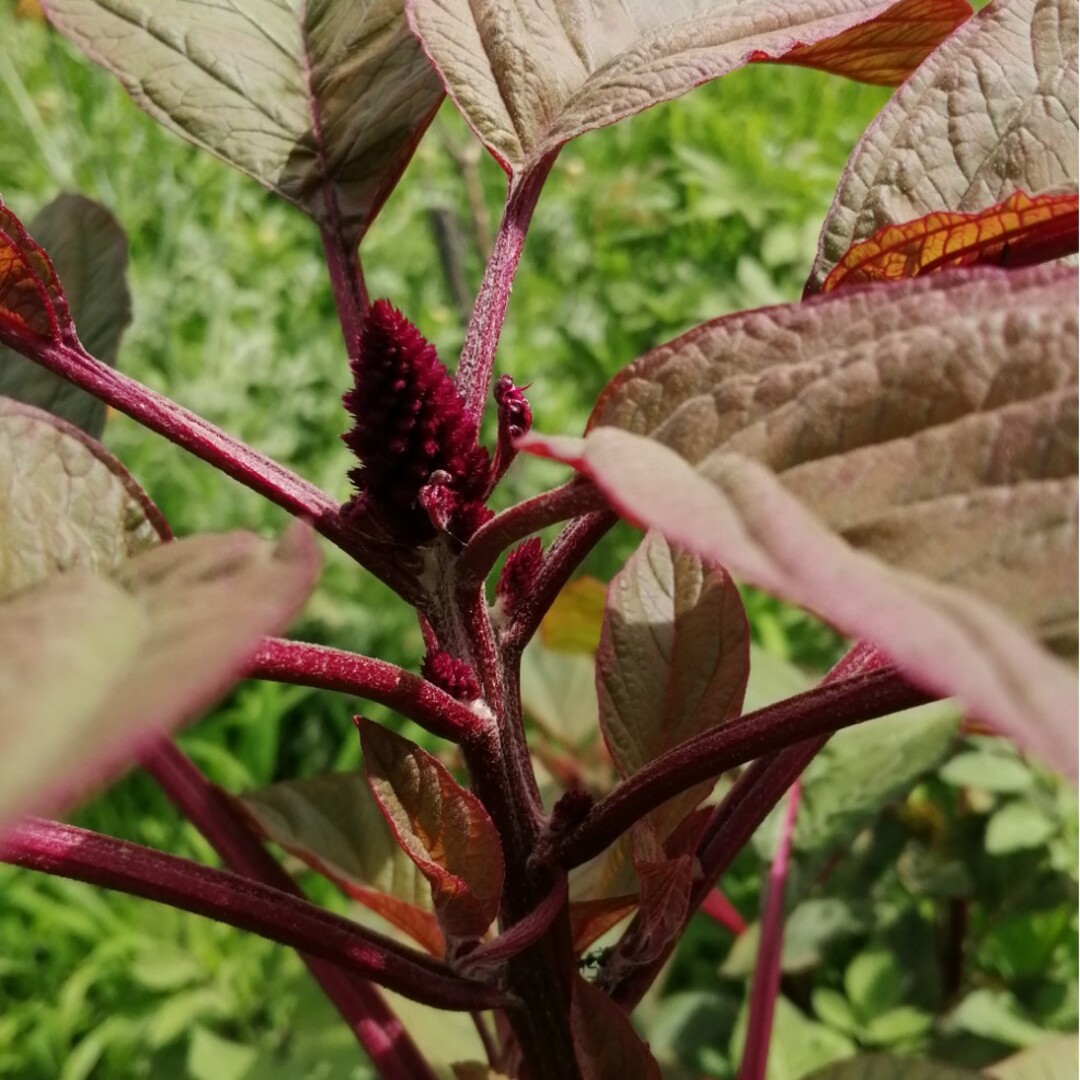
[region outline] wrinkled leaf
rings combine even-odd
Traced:
[[[629,1018],[607,994],[579,976],[575,979],[571,1004],[571,1026],[578,1065],[584,1080],[610,1080],[621,1077],[639,1080],[662,1080],[661,1070],[647,1047],[636,1033]]]
[[[406,0],[407,16],[463,115],[512,179],[520,176],[571,139],[673,98],[752,61],[780,60],[801,49],[794,61],[855,74],[862,61],[844,54],[814,53],[808,48],[876,19],[906,22],[933,47],[933,33],[947,34],[961,13],[954,1],[937,5],[952,14],[928,24],[924,5],[905,0],[803,0],[798,4],[778,5],[767,0],[670,0],[662,4],[650,2],[551,0],[522,5],[500,0],[480,4],[465,0]]]
[[[596,667],[597,696],[600,703],[600,728],[620,774],[626,778],[654,758],[704,730],[740,714],[749,671],[749,628],[737,588],[719,564],[704,562],[695,555],[673,550],[659,533],[649,533],[610,585]],[[710,790],[707,783],[687,792],[649,817],[660,839]]]
[[[745,458],[721,452],[710,457],[699,471],[658,442],[612,428],[599,428],[584,440],[531,437],[524,444],[528,449],[575,465],[594,481],[620,513],[631,522],[663,531],[673,543],[724,564],[749,582],[810,609],[852,637],[876,642],[911,678],[937,692],[962,698],[974,711],[1010,731],[1055,766],[1073,772],[1076,758],[1075,681],[1072,674],[992,607],[966,592],[893,569],[839,540],[786,491],[767,469]]]
[[[296,856],[437,956],[444,954],[444,942],[432,910],[431,891],[425,877],[398,844],[362,772],[327,773],[307,779],[279,783],[244,795],[240,802],[261,833]]]
[[[300,607],[314,583],[319,558],[308,530],[296,527],[276,546],[245,533],[196,537],[159,546],[126,562],[107,580],[78,571],[52,576],[4,601],[0,618],[0,822],[16,813],[63,806],[111,776],[150,739],[198,713],[234,681],[262,636],[282,631]]]
[[[936,211],[976,212],[994,205],[1018,189],[1034,195],[1076,191],[1078,158],[1077,89],[1077,10],[1075,0],[996,0],[963,25],[897,92],[862,138],[849,160],[822,231],[818,253],[806,290],[814,293],[850,245],[886,226],[911,221]]]
[[[45,252],[29,235],[17,217],[0,200],[0,336],[5,332],[20,338],[34,337],[56,342],[72,334],[72,323],[66,300],[51,262]]]
[[[51,21],[93,59],[115,74],[138,105],[164,126],[240,169],[313,218],[318,224],[355,242],[366,230],[402,172],[443,95],[438,80],[404,23],[401,0],[311,0],[303,5],[288,0],[172,0],[167,5],[148,0],[51,0],[45,5]]]
[[[376,724],[365,722],[360,727],[366,775],[375,797],[400,846],[416,864],[430,883],[434,908],[447,939],[473,939],[482,936],[497,916],[502,892],[504,865],[501,846],[496,830],[478,797],[460,786],[438,760],[404,738]]]
[[[89,353],[109,365],[115,364],[122,333],[131,320],[131,303],[126,281],[127,245],[125,234],[113,215],[98,203],[78,195],[63,194],[45,206],[31,224],[30,233],[47,252],[63,285],[80,340]],[[0,394],[41,408],[66,420],[97,438],[105,426],[106,405],[43,367],[10,350],[0,347]]]
[[[814,45],[797,46],[779,62],[816,68],[867,83],[893,86],[902,83],[947,36],[972,15],[968,0],[903,0],[883,16]]]
[[[1080,200],[1076,195],[1043,195],[1033,199],[1018,191],[1005,200],[977,213],[936,212],[902,224],[885,226],[868,239],[854,244],[825,278],[820,291],[827,292],[844,285],[911,278],[947,268],[974,265],[1025,266],[1058,258],[1077,251],[1078,207]]]
[[[599,643],[606,599],[606,588],[602,581],[587,575],[571,581],[558,595],[541,622],[539,632],[542,643],[548,649],[561,652],[594,654]]]
[[[118,568],[130,557],[155,545],[168,531],[160,515],[115,458],[81,431],[35,408],[0,397],[0,488],[6,495],[0,502],[0,597],[37,582],[56,571],[78,569],[108,573]]]

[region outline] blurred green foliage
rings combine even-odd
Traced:
[[[576,433],[605,381],[639,354],[708,317],[798,298],[826,206],[848,153],[888,93],[797,69],[756,66],[571,145],[560,155],[531,231],[500,348],[499,367],[530,389],[538,429]],[[316,235],[308,221],[237,173],[165,133],[136,109],[115,83],[36,21],[14,19],[12,2],[0,5],[0,195],[25,219],[62,190],[77,190],[110,206],[129,233],[135,320],[121,351],[120,366],[343,498],[348,494],[340,396],[349,377]],[[977,1064],[1076,1023],[1076,817],[1071,795],[993,740],[977,739],[849,842],[849,855],[817,867],[797,889],[776,1038],[791,1050],[775,1058],[770,1077],[793,1077],[855,1047],[922,1050]],[[367,1076],[351,1040],[288,951],[213,923],[123,897],[0,867],[0,1077],[16,1080],[125,1080],[144,1076],[223,1080]],[[456,353],[503,197],[503,177],[447,106],[363,246],[369,289],[402,307],[450,360]],[[249,682],[182,737],[185,749],[212,778],[233,791],[358,763],[352,700],[295,688]],[[731,1076],[752,951],[714,923],[696,919],[664,989],[642,1007],[654,1045],[671,1076]],[[104,436],[181,534],[238,527],[278,531],[283,513],[119,415]],[[335,551],[326,550],[326,572],[296,634],[417,667],[423,646],[410,610]],[[145,777],[132,775],[78,814],[81,824],[206,861],[214,855]],[[778,658],[820,671],[837,655],[842,642],[799,612],[748,592],[755,639]],[[748,922],[758,910],[763,855],[752,847],[724,881]],[[517,463],[499,495],[505,505],[563,477],[554,465],[532,460]],[[607,579],[634,546],[637,534],[620,526],[586,568]],[[313,881],[311,896],[343,907],[326,882]],[[967,944],[962,956],[948,951],[958,930]]]

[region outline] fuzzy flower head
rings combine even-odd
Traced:
[[[346,508],[347,515],[359,524],[370,524],[392,540],[416,544],[428,542],[442,531],[463,542],[490,514],[482,504],[491,469],[488,451],[477,444],[477,422],[468,415],[456,385],[434,349],[401,312],[382,299],[368,310],[351,364],[355,385],[342,399],[355,424],[343,438],[362,463],[348,474],[358,490]]]

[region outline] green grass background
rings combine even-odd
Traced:
[[[887,98],[887,92],[795,69],[754,67],[570,145],[563,153],[544,194],[524,255],[499,353],[499,368],[528,383],[538,429],[577,434],[605,381],[640,353],[705,319],[740,309],[798,299],[835,182],[859,134]],[[0,8],[0,196],[25,219],[61,190],[77,190],[110,206],[129,234],[135,318],[120,353],[123,369],[269,453],[343,499],[348,495],[341,400],[348,373],[316,234],[308,221],[239,174],[165,133],[136,109],[113,81],[35,21],[15,20],[8,0]],[[788,976],[780,1026],[793,1053],[774,1063],[771,1080],[794,1080],[813,1063],[860,1046],[925,1051],[978,1064],[1075,1024],[1075,811],[1060,787],[1001,748],[975,739],[964,751],[1013,762],[1024,779],[972,795],[967,780],[932,774],[881,818],[851,870],[810,895],[836,933],[816,936],[817,962]],[[366,1076],[353,1046],[289,952],[226,927],[116,895],[0,867],[0,1077],[24,1080],[160,1077],[224,1080]],[[401,306],[450,359],[461,344],[467,312],[448,282],[436,245],[436,219],[453,234],[457,268],[471,290],[482,272],[479,238],[497,225],[504,177],[485,155],[475,161],[485,212],[471,211],[458,158],[470,154],[470,133],[447,106],[363,246],[370,291]],[[248,682],[183,736],[184,748],[212,778],[234,791],[359,763],[351,700],[301,689]],[[720,928],[701,920],[666,986],[643,1014],[671,1076],[732,1076],[732,1038],[745,992],[747,969]],[[104,436],[181,534],[240,527],[273,534],[284,524],[281,512],[119,415]],[[323,580],[296,634],[417,666],[422,646],[409,610],[338,553],[327,549]],[[144,777],[132,775],[77,815],[87,826],[208,861],[214,856]],[[775,656],[817,671],[840,647],[830,632],[770,598],[747,594],[756,640]],[[946,999],[935,966],[942,925],[973,896],[971,941],[962,988]],[[748,851],[726,883],[735,902],[752,919],[759,894],[762,854]],[[554,466],[534,461],[516,464],[499,498],[509,503],[563,476]],[[986,835],[992,816],[1015,804],[1032,811],[1014,846],[988,851]],[[931,884],[888,864],[914,844],[953,885]],[[588,569],[607,578],[637,541],[625,528],[591,558]],[[414,1011],[419,1028],[469,1047],[459,1024]],[[927,972],[897,981],[881,971],[905,971],[916,945]],[[315,880],[311,895],[341,907],[331,888]],[[974,994],[973,1018],[954,1014]]]

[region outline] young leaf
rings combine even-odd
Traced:
[[[0,200],[0,329],[16,336],[36,337],[55,342],[73,334],[71,316],[54,268],[45,252],[28,234],[17,217]]]
[[[662,4],[627,4],[618,0],[602,0],[585,5],[553,0],[523,6],[502,2],[480,5],[464,0],[406,0],[407,15],[459,109],[513,181],[571,139],[671,99],[755,60],[777,60],[880,18],[925,28],[924,6],[907,0],[805,0],[781,6],[764,0],[669,1]],[[803,52],[796,62],[828,67],[837,59],[844,74],[857,71],[848,58]],[[930,25],[944,35],[955,25],[959,7],[949,0],[950,16]],[[932,47],[932,29],[923,39]]]
[[[131,556],[150,548],[169,533],[161,516],[115,458],[78,429],[35,408],[0,397],[0,487],[6,494],[0,505],[0,597],[37,582],[56,571],[79,569],[108,573],[118,568]]]
[[[908,222],[937,211],[975,212],[991,207],[1019,189],[1034,195],[1075,191],[1077,180],[1077,9],[1074,0],[995,0],[961,27],[897,92],[862,138],[849,160],[822,230],[817,257],[807,284],[807,292],[818,292],[827,274],[854,242],[868,237],[886,226]]]
[[[1075,195],[1045,195],[1032,199],[1022,192],[1016,192],[1007,199],[983,211],[970,214],[937,212],[903,224],[885,226],[868,239],[856,243],[846,252],[822,283],[821,292],[829,292],[843,285],[911,278],[946,268],[973,265],[1023,266],[1051,260],[1077,252],[1079,198]]]
[[[575,465],[590,477],[628,521],[663,531],[673,543],[725,564],[749,582],[806,607],[855,638],[875,641],[914,681],[944,695],[956,694],[975,712],[1007,730],[1049,762],[1073,775],[1076,757],[1075,679],[1067,667],[1047,654],[998,611],[965,591],[892,569],[842,542],[787,492],[770,472],[751,460],[720,451],[706,460],[698,471],[660,443],[613,428],[599,428],[585,440],[528,438],[525,448]]]
[[[307,779],[279,783],[244,795],[240,802],[261,833],[337,884],[343,891],[413,938],[435,956],[443,956],[445,944],[432,910],[431,891],[421,871],[399,846],[362,772],[328,773]]]
[[[150,739],[198,713],[237,677],[261,636],[281,631],[300,607],[314,583],[319,558],[309,533],[297,526],[277,547],[244,533],[192,538],[161,545],[126,562],[108,581],[77,572],[55,575],[5,601],[0,619],[0,760],[0,823],[16,813],[66,804],[109,777]],[[94,603],[100,604],[101,619],[93,618]]]
[[[966,588],[999,605],[1036,635],[1067,650],[1076,624],[1075,572],[1076,378],[1076,270],[1047,266],[1014,271],[968,269],[878,288],[845,290],[800,304],[744,313],[706,324],[642,357],[612,381],[595,408],[589,428],[612,424],[662,441],[693,463],[722,448],[766,463],[802,501],[850,543],[895,565]]]
[[[502,892],[504,866],[501,846],[495,828],[478,798],[460,786],[439,761],[407,740],[378,725],[366,721],[359,726],[366,772],[372,792],[404,852],[413,860],[430,883],[435,911],[447,939],[473,939],[482,936],[497,916]]]
[[[650,1052],[634,1030],[629,1017],[602,991],[578,975],[574,983],[571,1005],[571,1024],[577,1061],[584,1080],[608,1080],[619,1077],[632,1077],[636,1080],[663,1080],[660,1068]]]
[[[694,554],[673,550],[659,533],[650,533],[611,583],[595,670],[602,732],[617,767],[624,777],[695,734],[740,714],[749,670],[749,629],[738,590],[720,565],[705,563]],[[661,841],[708,791],[708,784],[686,793],[649,818]]]
[[[243,171],[314,219],[319,225],[355,242],[365,232],[399,177],[441,100],[442,87],[404,23],[401,0],[376,0],[362,4],[344,0],[315,0],[301,5],[281,0],[251,0],[239,6],[229,0],[176,0],[164,5],[148,0],[128,0],[121,6],[97,0],[49,0],[45,7],[52,22],[92,58],[116,75],[138,105],[164,126]]]
[[[48,254],[62,283],[82,342],[87,351],[109,365],[115,364],[121,337],[131,318],[131,303],[126,281],[127,241],[121,226],[105,207],[80,195],[62,194],[44,207],[31,224],[30,233]],[[97,438],[105,426],[105,404],[35,363],[0,346],[0,394],[46,409]]]

